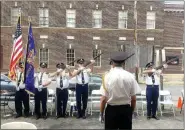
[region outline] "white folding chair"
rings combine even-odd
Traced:
[[[142,92],[141,93],[136,95],[136,112],[138,116],[139,114],[139,103],[141,106],[141,110],[143,114],[144,109],[143,108],[144,104],[146,104],[146,96],[144,91]]]
[[[73,116],[73,113],[77,111],[75,110],[76,104],[76,95],[75,91],[68,90],[69,94],[68,103],[68,111],[70,116]]]
[[[163,101],[159,100],[159,106],[161,114],[161,117],[163,113],[165,113],[173,112],[173,113],[175,117],[175,113],[174,102],[172,101],[172,97],[170,91],[166,90],[160,90],[159,92],[160,100],[162,96],[164,99]],[[162,105],[171,106],[170,109],[171,110],[173,111],[168,111],[164,112],[162,109]]]
[[[146,107],[147,103],[146,98],[146,90],[142,90],[141,93],[142,98],[141,99],[141,104],[143,115],[143,117],[146,111]],[[144,108],[145,105],[145,110]]]
[[[29,101],[32,107],[31,111],[32,115],[33,115],[35,107],[35,103],[34,96],[33,95],[29,95]]]
[[[91,105],[90,110],[92,116],[92,112],[96,110],[93,110],[93,104],[98,104],[100,107],[99,103],[100,105],[100,101],[101,95],[100,90],[93,90],[91,94],[91,98],[90,96],[91,101]],[[98,108],[98,110],[99,110],[99,109]]]
[[[50,113],[52,116],[53,109],[55,105],[54,101],[55,97],[55,93],[54,90],[50,89],[48,89],[48,93],[47,104],[47,110],[49,105]]]

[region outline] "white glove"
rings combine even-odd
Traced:
[[[70,69],[70,65],[66,65],[66,69]]]
[[[95,60],[90,60],[91,63],[95,63]]]
[[[57,69],[57,71],[58,73],[62,71],[62,69]]]
[[[16,89],[18,91],[21,89],[17,86]]]
[[[85,67],[81,67],[77,70],[81,71],[85,69]]]
[[[155,72],[156,70],[157,69],[152,69],[152,72]]]
[[[166,64],[164,64],[163,67],[166,68],[169,66]]]
[[[41,85],[39,85],[38,88],[41,89],[44,87]]]
[[[25,84],[23,83],[22,82],[19,86],[19,88],[24,89],[25,88]]]

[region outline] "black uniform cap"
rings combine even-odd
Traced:
[[[77,62],[78,64],[82,64],[86,61],[83,59],[78,59]]]
[[[154,65],[154,63],[152,62],[148,62],[150,63],[146,64],[145,68],[148,68]]]
[[[43,68],[47,68],[47,63],[42,62],[44,63],[40,63],[40,67]]]
[[[64,65],[64,63],[58,63],[56,66],[56,68],[62,68]]]
[[[19,62],[19,66],[18,64],[19,68],[24,68],[24,63],[23,62]]]
[[[122,63],[130,57],[132,55],[130,55],[126,52],[113,52],[110,57],[110,60],[116,63]]]

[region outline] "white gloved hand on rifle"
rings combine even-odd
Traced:
[[[82,67],[78,68],[78,71],[82,71],[86,68],[85,67]]]
[[[91,63],[95,63],[95,60],[90,60]]]
[[[70,69],[70,65],[66,65],[66,69],[69,70]]]
[[[62,70],[63,69],[57,69],[57,71],[59,74]]]
[[[25,84],[24,83],[20,83],[19,87],[20,89],[24,89],[25,88]]]
[[[155,72],[156,70],[157,69],[152,69],[152,72]]]
[[[39,85],[38,87],[38,91],[42,91],[43,85]]]
[[[163,67],[166,68],[169,66],[166,64],[164,64]]]

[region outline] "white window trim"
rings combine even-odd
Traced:
[[[128,27],[128,11],[124,10],[120,11],[118,11],[118,28],[121,29],[127,29]],[[119,14],[121,12],[126,12],[127,14],[126,27],[124,28],[120,27],[119,24],[120,26],[119,21],[120,23],[119,18],[120,20]]]
[[[102,14],[102,10],[93,10],[92,13],[92,20],[95,20],[93,19],[94,17],[93,13],[94,15],[94,11],[100,11],[101,13],[101,26],[99,27],[94,27],[93,22],[95,21],[92,21],[92,28],[102,28],[102,18],[103,20]]]
[[[21,8],[21,7],[14,6],[16,7],[12,7],[11,10],[11,21],[9,22],[11,22],[11,26],[16,26],[17,22],[18,22],[19,12],[20,10],[20,13],[22,9]],[[18,11],[17,18],[15,23],[12,23],[13,22],[14,22],[12,18],[12,15],[13,9],[18,9]]]
[[[76,38],[73,36],[67,36],[67,39],[70,40],[74,40]]]
[[[125,41],[126,39],[126,37],[119,37],[120,42],[121,41]]]
[[[101,54],[100,56],[100,66],[95,66],[94,64],[94,67],[99,68],[101,68],[102,64]],[[96,49],[94,50],[99,50],[100,51],[100,55],[102,51],[101,49]],[[93,51],[92,49],[92,55],[93,53],[94,49]]]
[[[40,7],[38,11],[39,17],[39,27],[49,27],[49,9],[50,8],[42,7],[41,8]],[[46,26],[45,24],[44,26],[40,24],[40,9],[45,10],[43,9],[47,9],[48,11],[48,25]]]
[[[147,41],[154,41],[154,37],[147,37]]]
[[[48,49],[48,63],[47,68],[49,68],[49,51],[51,51],[47,48],[39,48],[39,68],[40,66],[40,62],[41,64],[40,59],[40,53],[41,55],[40,50],[43,49]]]
[[[48,35],[40,35],[40,39],[48,39]]]
[[[66,27],[69,28],[76,28],[76,10],[72,9],[66,9]],[[68,12],[67,14],[68,11],[74,11],[75,13],[74,12],[75,16],[74,20],[75,19],[74,27],[68,27],[67,24],[68,26],[67,22],[68,24],[67,20],[67,16]]]
[[[97,36],[93,37],[93,40],[100,40],[100,37],[95,37]]]
[[[146,16],[146,29],[156,29],[156,12],[152,11],[147,11]],[[148,21],[147,17],[147,13],[154,13],[155,18],[154,27],[155,28],[148,28],[147,19]]]
[[[68,47],[67,49],[73,49],[74,51],[74,61],[76,56],[75,49],[74,48],[70,48]],[[67,64],[67,50],[66,51],[66,66]],[[74,66],[68,65],[72,68],[75,68],[75,64],[74,62]]]

